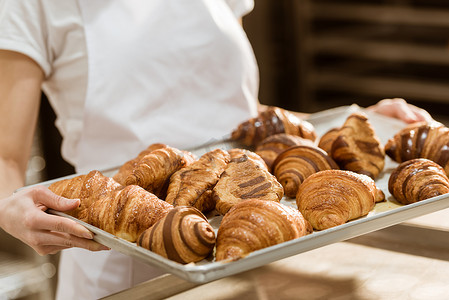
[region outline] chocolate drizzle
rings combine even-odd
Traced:
[[[243,199],[255,198],[258,197],[263,196],[263,194],[256,194],[259,192],[269,188],[272,186],[271,182],[267,182],[263,184],[258,186],[251,191],[247,193],[241,195],[240,198]]]

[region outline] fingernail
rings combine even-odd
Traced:
[[[101,245],[99,249],[100,250],[112,250],[108,247],[103,245]]]
[[[89,232],[84,232],[83,235],[84,238],[89,239],[93,239],[94,236],[91,232],[87,231]]]
[[[70,204],[68,205],[74,204],[74,203],[79,201],[79,199],[75,199],[65,198],[66,203]]]

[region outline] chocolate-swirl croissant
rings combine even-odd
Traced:
[[[174,173],[171,177],[166,199],[167,202],[175,206],[193,206],[203,212],[206,212],[214,209],[215,205],[212,195],[212,189],[218,181],[220,176],[226,167],[230,160],[230,156],[228,152],[220,149],[216,149],[203,154],[198,160]]]
[[[216,261],[229,260],[236,260],[245,256],[254,251],[274,245],[306,235],[312,232],[312,228],[309,223],[305,220],[299,211],[291,207],[276,202],[251,199],[242,202],[234,206],[223,218],[217,233],[216,256]]]
[[[439,123],[424,124],[420,123],[410,125],[398,132],[394,137],[389,140],[385,146],[385,151],[387,155],[395,161],[400,163],[415,158],[426,158],[431,160],[442,166],[447,174],[449,174],[449,128]]]
[[[111,192],[122,186],[111,178],[104,176],[101,172],[94,170],[87,174],[79,175],[75,177],[61,180],[55,182],[50,185],[49,189],[56,194],[66,198],[75,199],[80,199],[80,206],[77,208],[67,212],[66,213],[74,217],[78,218],[80,212],[90,206],[102,196]]]
[[[349,170],[358,173],[367,175],[374,179],[378,176],[383,169],[385,164],[385,155],[384,148],[364,113],[358,112],[350,115],[345,122],[342,127],[338,130],[338,134],[332,144],[331,151],[331,156],[341,169]]]
[[[314,146],[314,142],[312,140],[303,138],[299,136],[284,133],[280,133],[268,137],[261,141],[257,146],[254,152],[259,155],[265,162],[269,170],[271,171],[273,163],[278,155],[285,150],[291,147],[301,145]]]
[[[294,115],[286,110],[276,107],[268,107],[268,108],[259,113],[257,117],[248,120],[242,123],[232,132],[231,137],[234,140],[242,142],[245,146],[255,146],[268,136],[280,133],[285,133],[300,136],[314,141],[316,138],[316,134],[312,124],[298,118]]]
[[[384,196],[382,192],[376,187],[374,180],[367,176],[350,171],[340,170],[325,170],[313,174],[306,179],[301,185],[298,191],[296,198],[297,205],[299,210],[303,215],[312,225],[314,229],[322,230],[346,223],[347,221],[367,215],[373,208],[376,202],[383,200]]]
[[[153,225],[174,207],[166,202],[161,200],[139,186],[135,185],[128,185],[103,196],[89,207],[80,213],[79,219],[110,233],[116,236],[132,242],[136,241],[138,236],[145,230]]]
[[[200,211],[193,207],[183,206],[178,206],[173,209],[163,218],[150,228],[144,231],[138,238],[137,243],[140,246],[150,250],[166,258],[184,264],[193,262],[197,262],[207,257],[212,251],[215,245],[215,234],[213,228],[208,222],[206,218]]]
[[[170,176],[175,172],[194,161],[193,155],[169,146],[155,150],[141,158],[137,166],[125,181],[126,185],[138,185],[160,198],[165,198],[169,182]]]
[[[334,169],[339,169],[338,165],[335,162],[324,150],[314,146],[296,146],[290,148],[279,154],[273,165],[273,173],[284,188],[284,194],[288,197],[293,198],[295,197],[299,187],[306,178],[312,174],[323,170]]]
[[[393,170],[389,178],[388,189],[395,199],[402,204],[408,204],[424,200],[430,198],[449,193],[449,180],[443,168],[436,163],[430,160],[422,158],[405,161]]]

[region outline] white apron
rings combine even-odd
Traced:
[[[88,58],[88,84],[84,115],[84,125],[80,140],[76,167],[78,173],[86,173],[94,169],[100,170],[119,165],[133,157],[151,143],[159,142],[183,149],[225,136],[240,122],[256,114],[257,108],[258,72],[253,53],[245,34],[224,0],[78,0],[84,21]],[[114,251],[92,252],[80,249],[68,249],[61,254],[57,299],[96,299],[127,288],[161,274],[161,271]]]

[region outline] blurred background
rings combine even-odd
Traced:
[[[427,110],[438,120],[448,124],[449,116],[449,2],[445,0],[335,0],[256,0],[255,10],[243,19],[243,25],[253,46],[260,69],[260,100],[263,104],[279,106],[291,110],[312,113],[330,108],[354,103],[366,107],[386,98],[400,97]],[[0,231],[0,300],[12,298],[23,299],[53,299],[58,255],[41,257],[18,241]],[[43,94],[39,124],[27,174],[27,183],[31,184],[72,174],[74,169],[62,160],[59,151],[61,137],[53,125],[55,116]]]
[[[272,1],[266,0],[256,0],[256,9],[243,22],[253,46],[259,63],[261,78],[260,100],[264,103],[282,106],[289,109],[311,113],[332,107],[356,103],[362,106],[368,106],[384,98],[400,97],[431,112],[436,117],[447,117],[449,104],[449,2],[442,0],[338,0],[293,1],[285,0]]]

